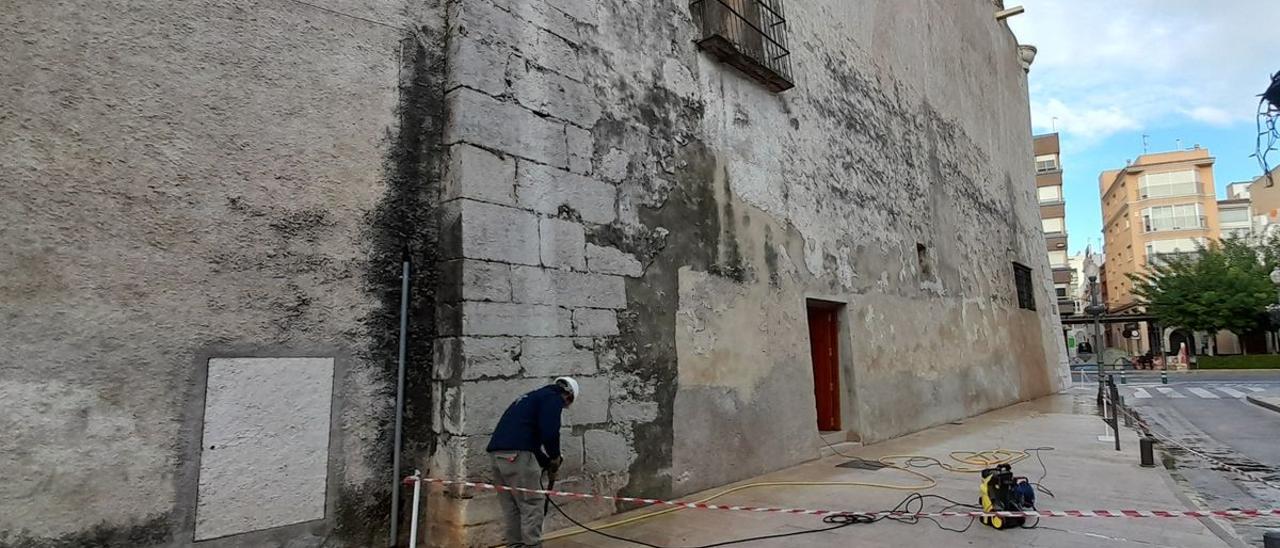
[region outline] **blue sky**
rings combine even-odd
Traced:
[[[1143,134],[1151,152],[1167,151],[1198,144],[1209,149],[1216,159],[1215,179],[1220,197],[1228,183],[1254,179],[1261,171],[1253,157],[1257,97],[1266,87],[1272,72],[1280,71],[1280,43],[1276,40],[1278,0],[1006,0],[1006,6],[1024,5],[1027,12],[1009,21],[1020,42],[1040,49],[1029,74],[1033,128],[1036,133],[1060,132],[1070,252],[1083,251],[1087,243],[1099,244],[1101,226],[1098,183],[1099,172],[1120,167],[1143,152]]]

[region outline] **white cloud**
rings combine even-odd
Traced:
[[[1087,108],[1075,109],[1056,99],[1051,99],[1046,102],[1032,102],[1032,126],[1037,132],[1055,130],[1074,135],[1090,141],[1100,139],[1117,132],[1141,128],[1138,121],[1115,106],[1102,108]]]
[[[1233,123],[1235,120],[1231,113],[1219,108],[1206,106],[1201,106],[1183,112],[1189,117],[1195,120],[1208,124],[1218,126],[1227,126]]]
[[[1189,122],[1221,126],[1252,120],[1257,102],[1256,95],[1264,89],[1280,55],[1280,45],[1274,41],[1274,0],[1234,0],[1227,2],[1189,0],[1022,0],[1028,11],[1010,20],[1021,42],[1036,45],[1040,51],[1030,73],[1033,119],[1036,130],[1049,130],[1057,116],[1056,128],[1086,141],[1096,141],[1118,132]]]

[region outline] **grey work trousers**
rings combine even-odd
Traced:
[[[544,496],[537,494],[518,492],[499,491],[498,496],[504,515],[506,527],[506,541],[517,546],[537,547],[541,546],[544,511]],[[541,489],[540,483],[542,470],[533,453],[526,451],[495,451],[490,454],[493,466],[494,481],[498,485],[529,489]]]

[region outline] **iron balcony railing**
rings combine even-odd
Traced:
[[[690,8],[700,26],[701,35],[697,41],[698,46],[712,53],[720,59],[758,80],[771,90],[777,92],[793,87],[785,19],[781,0],[692,0]]]

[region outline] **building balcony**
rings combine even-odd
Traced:
[[[794,87],[791,73],[790,56],[786,33],[786,24],[780,0],[693,0],[689,5],[700,27],[701,35],[696,41],[699,47],[758,81],[771,91],[780,92]]]
[[[1059,203],[1047,204],[1039,204],[1040,208],[1040,216],[1042,219],[1055,218],[1065,218],[1065,202],[1057,202]]]
[[[1200,216],[1194,216],[1174,217],[1155,220],[1148,218],[1144,218],[1144,233],[1184,230],[1200,230],[1207,229],[1208,226],[1206,217],[1202,215]]]
[[[1035,177],[1037,187],[1048,186],[1059,186],[1063,184],[1063,178],[1061,170],[1056,171],[1037,173]]]

